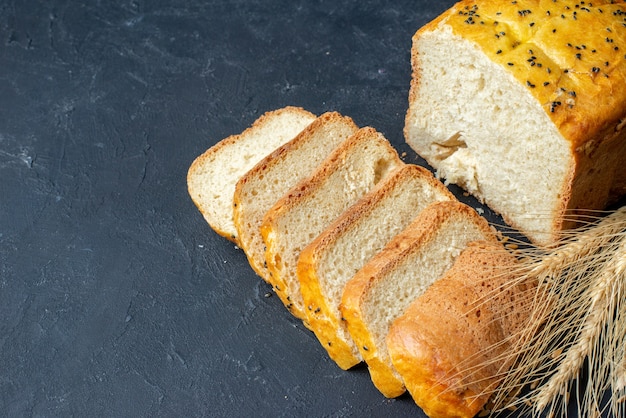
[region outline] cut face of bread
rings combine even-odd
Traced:
[[[617,195],[624,193],[626,172],[621,165],[626,155],[626,135],[622,128],[626,115],[626,90],[623,83],[626,67],[623,51],[626,47],[626,31],[610,34],[606,28],[621,26],[626,6],[607,1],[595,2],[579,14],[574,2],[543,2],[519,0],[510,7],[500,2],[484,1],[462,1],[414,34],[412,55],[413,75],[405,128],[406,141],[416,152],[427,160],[447,182],[459,184],[500,214],[511,225],[521,230],[534,242],[541,245],[553,242],[564,227],[564,216],[571,217],[576,209],[601,209]]]
[[[398,235],[379,253],[372,258],[345,286],[340,308],[350,333],[368,366],[375,386],[387,397],[397,397],[406,391],[402,379],[393,367],[387,351],[385,340],[391,325],[417,297],[422,294],[453,265],[454,261],[470,242],[479,240],[496,241],[496,236],[485,220],[478,215],[475,210],[457,201],[445,201],[429,205],[403,232]]]
[[[315,119],[315,115],[300,108],[287,107],[275,111],[267,112],[241,134],[228,137],[210,148],[196,159],[189,168],[187,178],[188,191],[193,201],[211,227],[219,234],[234,242],[239,243],[233,219],[233,196],[236,184],[240,177],[267,155],[283,144],[292,139]]]
[[[304,303],[308,324],[330,356],[343,369],[348,369],[363,360],[358,349],[348,332],[339,309],[344,286],[360,268],[385,246],[394,236],[400,232],[428,205],[437,201],[454,200],[453,195],[426,169],[413,165],[404,165],[378,184],[374,189],[346,211],[309,245],[302,252],[298,260],[297,271]]]
[[[269,280],[279,297],[296,317],[305,320],[304,306],[296,271],[297,261],[302,250],[309,244],[349,207],[387,177],[393,170],[403,164],[397,153],[383,136],[371,128],[362,128],[334,151],[310,177],[297,185],[274,205],[265,216],[261,228],[261,233],[266,246],[266,261],[270,273]]]
[[[265,245],[261,237],[260,228],[264,216],[271,207],[298,182],[308,177],[335,148],[359,129],[351,119],[333,112],[322,115],[297,136],[266,157],[253,168],[241,177],[237,183],[234,195],[234,222],[239,236],[239,244],[247,256],[251,267],[267,282],[269,273],[265,264]]]
[[[504,249],[501,243],[476,242],[470,244],[456,260],[452,268],[411,304],[404,314],[394,321],[387,337],[387,348],[394,367],[398,372],[415,401],[429,417],[459,417],[472,418],[481,410],[511,366],[511,356],[509,352],[515,344],[528,315],[528,306],[533,294],[533,285],[522,283],[512,284],[516,269],[516,259]]]

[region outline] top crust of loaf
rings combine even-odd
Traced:
[[[537,99],[564,137],[570,141],[574,150],[582,146],[592,150],[600,140],[608,140],[607,132],[616,128],[626,116],[626,86],[623,82],[626,76],[626,7],[623,1],[603,0],[586,3],[563,0],[519,0],[514,3],[508,0],[463,0],[417,32],[415,37],[446,24],[458,35],[475,43],[488,57],[511,73]]]
[[[531,286],[510,284],[517,264],[515,258],[505,250],[502,244],[494,242],[474,242],[469,245],[458,258],[451,269],[408,307],[404,314],[394,322],[387,337],[387,346],[394,366],[402,376],[407,388],[416,402],[430,418],[451,416],[471,418],[477,414],[510,366],[507,353],[526,318],[523,301],[532,295]]]
[[[288,106],[274,111],[266,112],[241,134],[229,136],[207,150],[193,161],[187,173],[187,183],[189,195],[210,226],[220,235],[236,243],[238,239],[233,219],[232,205],[236,182],[261,159],[286,142],[292,139],[309,124],[315,120],[315,115],[301,108]]]

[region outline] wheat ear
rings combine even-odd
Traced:
[[[560,246],[546,250],[531,247],[522,251],[523,262],[515,281],[528,283],[535,280],[538,285],[535,297],[528,307],[529,323],[517,339],[517,343],[510,352],[515,366],[511,369],[494,395],[494,408],[500,410],[511,407],[536,405],[539,399],[542,406],[550,405],[549,399],[555,400],[559,392],[555,387],[563,388],[555,379],[550,390],[544,387],[546,378],[553,376],[554,368],[564,357],[565,348],[586,345],[583,341],[586,337],[593,339],[593,321],[601,322],[602,318],[593,318],[586,314],[592,305],[584,301],[583,296],[589,292],[588,288],[594,281],[594,277],[586,277],[591,265],[594,272],[606,264],[608,258],[625,252],[621,246],[618,252],[612,243],[626,232],[626,206],[593,223],[566,234]],[[571,331],[585,318],[590,322],[585,331],[588,335],[579,341],[574,338],[583,331],[570,336],[563,329]],[[530,387],[530,393],[518,398],[517,393],[525,386]],[[595,299],[602,299],[603,293],[598,286]],[[581,366],[579,361],[562,368],[573,370],[573,366]],[[561,378],[568,382],[573,375],[563,373]],[[579,358],[573,350],[569,356]],[[566,341],[561,346],[559,340],[564,337]],[[617,264],[616,269],[623,269]]]
[[[560,394],[566,391],[570,381],[578,377],[585,358],[590,356],[594,347],[598,344],[599,338],[617,303],[616,298],[622,295],[618,288],[623,280],[626,269],[626,236],[624,236],[615,254],[598,273],[588,291],[590,302],[585,322],[579,337],[573,346],[568,349],[566,355],[560,363],[555,373],[536,395],[536,410],[543,410]]]

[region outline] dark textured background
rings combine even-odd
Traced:
[[[388,401],[375,390],[364,367],[342,372],[327,356],[314,337],[286,312],[277,297],[263,297],[271,289],[251,271],[242,252],[211,231],[187,195],[185,175],[193,159],[219,140],[247,128],[261,113],[287,105],[298,105],[318,114],[335,109],[383,132],[410,163],[420,161],[403,143],[402,130],[410,78],[409,43],[414,31],[451,5],[454,1],[252,1],[5,1],[0,1],[0,416],[386,416],[422,416],[408,395]]]

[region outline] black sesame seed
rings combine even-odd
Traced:
[[[543,86],[547,86],[551,83],[547,81],[543,83]]]
[[[526,81],[527,86],[531,88],[535,88],[535,84],[534,84],[527,80],[527,83]]]
[[[500,49],[496,51],[496,54],[501,54],[502,52],[502,50]]]
[[[576,53],[578,54],[575,54],[576,58],[580,60],[582,56],[580,53]]]

